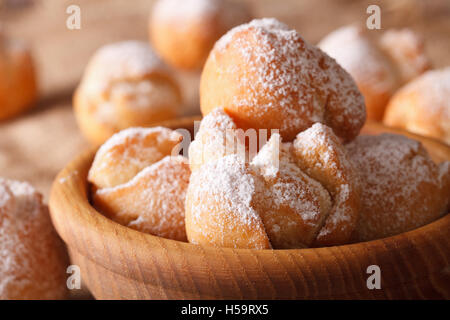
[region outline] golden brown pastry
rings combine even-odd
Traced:
[[[329,34],[319,43],[319,47],[333,58],[351,74],[364,97],[367,111],[367,117],[372,120],[381,121],[388,101],[398,87],[427,70],[431,65],[424,51],[424,45],[422,39],[416,34],[408,29],[386,31],[378,38],[371,36],[361,28],[352,25],[341,28]]]
[[[233,132],[237,126],[225,112],[219,109],[211,112],[204,118],[196,137],[189,150],[192,174],[186,197],[186,232],[190,242],[223,247],[264,249],[273,248],[297,248],[341,244],[348,241],[357,222],[359,205],[359,190],[357,177],[354,169],[337,137],[330,128],[318,123],[297,136],[293,143],[283,143],[278,133],[273,133],[269,140],[251,160],[248,153],[249,148]],[[319,162],[320,166],[310,163],[310,159]]]
[[[149,25],[151,41],[157,51],[166,62],[174,67],[189,70],[201,69],[211,49],[216,41],[225,33],[230,29],[235,26],[250,20],[250,14],[248,9],[244,3],[226,0],[158,0],[152,10]]]
[[[181,133],[157,126],[156,128],[130,128],[113,135],[98,151],[88,175],[88,180],[92,185],[92,200],[95,208],[116,222],[140,231],[175,240],[186,241],[184,214],[185,195],[190,175],[189,164],[186,158],[178,155],[178,146],[182,139]]]
[[[339,137],[346,141],[350,141],[356,137],[365,121],[365,112],[364,101],[351,76],[332,59],[317,48],[304,41],[298,33],[275,19],[261,19],[232,29],[216,43],[205,65],[201,78],[200,93],[201,109],[204,116],[217,107],[223,107],[242,129],[279,129],[284,141],[292,141],[298,133],[308,128],[316,122],[321,122],[332,128]]]
[[[95,53],[87,67],[82,80],[74,96],[74,110],[80,129],[93,144],[101,144],[116,132],[129,127],[138,126],[147,126],[153,123],[173,118],[179,114],[181,105],[181,98],[179,88],[168,69],[156,55],[147,43],[136,41],[125,41],[104,46]]]
[[[401,128],[418,134],[436,138],[450,144],[450,67],[439,70],[429,71],[404,86],[393,96],[388,105],[386,111],[383,121],[386,125]]]
[[[23,43],[5,38],[0,32],[0,120],[8,119],[32,107],[37,97],[37,86],[33,60],[29,49]]]
[[[360,136],[353,142],[347,145],[347,149],[351,158],[358,170],[361,178],[361,208],[359,222],[353,236],[353,241],[364,241],[382,238],[405,232],[432,222],[447,212],[450,201],[450,162],[444,162],[438,166],[431,159],[421,143],[399,135],[389,134],[383,134],[378,136]]]
[[[67,253],[62,242],[57,235],[52,225],[47,207],[42,203],[42,197],[30,184],[0,178],[0,299],[17,299],[21,300],[38,299],[62,299],[67,297],[66,276],[66,269],[69,263]]]

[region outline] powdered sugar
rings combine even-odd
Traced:
[[[254,176],[248,172],[244,163],[240,158],[235,155],[228,155],[202,167],[200,171],[193,176],[192,180],[197,182],[197,191],[204,196],[208,195],[225,207],[225,211],[236,213],[240,223],[251,224],[253,220],[258,220],[259,218],[252,205],[257,186],[256,185],[257,181]],[[193,210],[193,212],[200,212],[203,210]]]
[[[362,29],[352,25],[341,28],[331,33],[327,36],[319,43],[319,47],[333,58],[354,77],[360,85],[369,85],[374,90],[382,93],[387,91],[392,93],[398,84],[398,80],[392,66],[387,57],[376,44],[368,37],[364,34]]]
[[[189,215],[189,224],[195,229],[194,234],[200,234],[204,238],[209,239],[210,244],[221,245],[225,243],[233,243],[233,247],[239,247],[239,239],[229,238],[232,234],[240,231],[246,234],[248,241],[244,246],[251,248],[262,248],[260,243],[261,235],[265,234],[260,217],[255,209],[257,192],[262,189],[262,181],[252,174],[241,158],[236,155],[229,155],[204,164],[201,169],[193,172],[191,177],[186,204],[186,210]],[[197,243],[197,238],[191,235],[190,242]]]
[[[279,108],[281,122],[279,127],[280,131],[298,132],[307,128],[315,122],[320,122],[333,118],[330,124],[339,134],[343,134],[343,130],[338,127],[346,127],[346,139],[357,134],[365,119],[365,112],[363,99],[351,78],[335,61],[316,48],[305,42],[295,30],[291,30],[285,25],[274,19],[260,19],[235,28],[230,31],[216,43],[210,57],[218,66],[218,80],[233,78],[239,90],[236,94],[231,97],[233,106],[240,108],[252,107],[252,115],[260,124],[270,111]],[[222,56],[229,52],[236,52],[241,60],[239,64],[228,65],[222,64]],[[328,112],[334,115],[325,117]]]
[[[145,168],[129,181],[111,188],[103,188],[96,191],[94,198],[94,204],[100,204],[100,208],[104,207],[108,209],[106,213],[121,223],[138,230],[163,237],[182,241],[186,241],[184,218],[184,205],[190,173],[187,159],[181,156],[167,157]]]
[[[109,187],[121,184],[133,178],[141,170],[168,155],[177,155],[179,150],[175,147],[182,141],[182,135],[175,131],[163,127],[143,128],[136,127],[124,130],[114,135],[106,142],[101,146],[97,153],[89,174],[89,181],[93,183],[98,187]],[[115,167],[115,171],[110,169]]]
[[[125,145],[129,139],[133,138],[137,140],[144,140],[147,136],[155,134],[156,140],[156,145],[164,143],[166,141],[175,141],[179,142],[182,138],[181,134],[175,131],[162,127],[143,128],[141,127],[132,127],[121,131],[115,134],[102,145],[97,152],[97,157],[102,157],[106,154],[116,146],[121,145]]]
[[[430,67],[430,62],[425,52],[423,39],[410,29],[401,29],[399,30],[387,30],[381,37],[378,43],[381,47],[391,58],[394,61],[401,76],[402,82],[405,83],[411,80],[419,75]]]
[[[447,123],[448,126],[450,122],[450,67],[448,67],[443,69],[430,71],[427,72],[401,89],[402,93],[414,92],[417,96],[424,112],[430,112],[434,114],[440,114],[440,116],[444,118],[442,123]]]
[[[384,134],[377,136],[361,136],[346,147],[361,175],[362,191],[362,207],[357,239],[366,240],[391,235],[413,229],[431,221],[443,213],[448,203],[448,192],[443,189],[440,181],[438,168],[430,158],[420,143],[400,135],[388,134]]]
[[[264,177],[271,179],[275,178],[279,172],[280,166],[280,149],[282,148],[287,149],[290,147],[286,144],[282,144],[280,135],[277,133],[272,135],[270,139],[261,149],[258,153],[253,159],[251,163],[252,167],[259,171]],[[281,153],[283,157],[282,161],[287,160],[285,155],[288,151],[284,149]],[[283,167],[287,165],[286,163],[283,163]]]
[[[196,135],[195,140],[190,144],[189,151],[190,166],[193,171],[205,163],[219,158],[229,154],[235,154],[239,148],[245,159],[245,145],[240,143],[236,134],[237,127],[233,120],[224,112],[222,108],[217,108],[205,116],[201,122],[199,130]]]
[[[316,123],[310,128],[299,134],[294,142],[294,150],[297,161],[302,169],[313,178],[321,183],[331,194],[333,201],[333,206],[326,221],[325,226],[321,229],[316,241],[316,245],[331,245],[343,243],[349,239],[356,224],[359,212],[359,193],[358,176],[354,167],[351,163],[345,149],[340,143],[337,137],[330,128],[320,123]]]
[[[56,299],[63,298],[65,294],[65,254],[51,224],[48,212],[41,201],[41,195],[36,192],[32,186],[27,183],[19,182],[0,178],[0,218],[0,299]]]
[[[165,71],[166,67],[162,61],[151,48],[148,43],[140,41],[125,41],[107,45],[99,49],[92,58],[86,70],[82,83],[83,88],[88,92],[95,94],[107,90],[114,81],[140,78],[155,71]]]

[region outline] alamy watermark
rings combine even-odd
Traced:
[[[379,6],[377,5],[369,5],[366,10],[366,13],[370,15],[367,19],[366,21],[366,25],[369,30],[380,29],[381,29],[381,10]]]
[[[77,30],[81,29],[81,8],[77,5],[71,5],[66,8],[66,12],[69,16],[66,20],[66,27],[70,30]]]

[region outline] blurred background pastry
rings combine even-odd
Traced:
[[[62,242],[56,233],[51,222],[47,207],[42,202],[42,197],[32,186],[27,183],[0,178],[0,299],[17,299],[21,300],[36,299],[61,299],[69,297],[66,283],[67,276],[66,269],[69,263],[66,250]]]
[[[397,91],[388,104],[383,121],[386,125],[404,129],[422,135],[433,137],[445,142],[450,145],[450,67],[441,69],[430,71],[410,82]]]
[[[410,29],[388,30],[380,35],[375,35],[371,31],[355,25],[350,25],[334,31],[321,40],[318,45],[321,49],[332,57],[352,75],[365,99],[368,120],[382,121],[385,108],[390,98],[399,87],[427,70],[430,66],[430,62],[425,52],[423,40]]]
[[[138,41],[126,41],[108,45],[98,50],[92,58],[87,67],[82,80],[74,95],[74,111],[81,130],[91,143],[98,144],[103,142],[116,132],[134,126],[148,126],[154,123],[173,118],[181,114],[181,96],[179,88],[172,75],[165,65],[158,57],[147,43]]]
[[[157,51],[167,63],[176,68],[187,70],[199,70],[203,65],[211,49],[216,41],[226,32],[233,27],[248,21],[252,18],[248,7],[245,3],[229,0],[157,0],[152,9],[149,24],[151,42]]]
[[[35,103],[37,98],[37,82],[35,72],[35,68],[32,56],[30,50],[24,42],[7,37],[0,29],[0,121],[13,117],[32,107]]]

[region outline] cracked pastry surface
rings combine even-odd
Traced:
[[[42,197],[32,186],[27,183],[0,178],[0,299],[17,299],[21,300],[38,299],[65,299],[68,294],[66,284],[66,269],[69,263],[68,257],[63,244],[53,228],[47,208],[42,202]]]
[[[246,152],[239,154],[238,150],[249,150],[242,140],[232,134],[237,126],[223,110],[215,110],[203,118],[205,125],[201,125],[196,137],[189,150],[190,155],[204,152],[204,156],[199,162],[196,157],[190,159],[193,170],[186,198],[186,228],[189,241],[193,243],[239,248],[297,248],[344,243],[349,240],[357,221],[359,206],[359,191],[357,177],[344,148],[332,130],[324,125],[318,124],[298,135],[293,143],[283,143],[280,135],[275,132],[253,158]],[[225,140],[227,135],[211,135],[211,133],[226,130],[234,140]],[[311,155],[315,159],[322,157],[322,161],[312,165],[308,162]],[[225,144],[232,144],[237,147],[225,149]],[[227,150],[225,152],[214,153],[210,150]]]
[[[186,158],[180,156],[174,151],[182,139],[182,135],[172,130],[160,127],[153,128],[131,128],[121,131],[110,138],[98,151],[88,175],[88,181],[92,184],[91,193],[94,207],[114,221],[137,230],[170,239],[186,241],[184,214],[185,195],[190,176],[189,164]]]
[[[365,121],[365,111],[364,100],[350,75],[331,58],[319,49],[304,41],[298,33],[275,19],[260,19],[234,28],[221,38],[215,45],[209,56],[202,73],[200,89],[200,101],[202,114],[206,115],[217,107],[222,107],[236,122],[239,127],[245,129],[279,129],[284,141],[292,141],[298,133],[308,128],[316,122],[324,123],[333,129],[336,134],[345,141],[350,141],[356,137]]]
[[[132,126],[146,126],[153,123],[173,118],[180,113],[181,103],[181,94],[178,86],[168,69],[147,43],[138,41],[125,41],[104,46],[95,53],[87,67],[81,82],[74,95],[74,109],[77,121],[83,133],[93,143],[100,144],[107,140],[114,133]]]

